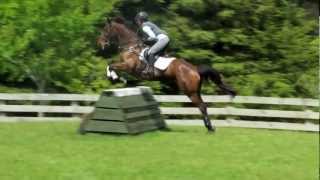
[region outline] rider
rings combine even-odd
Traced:
[[[163,52],[169,43],[169,37],[168,37],[166,32],[161,29],[156,25],[150,21],[148,19],[148,14],[145,12],[140,12],[136,15],[135,20],[136,22],[139,27],[142,28],[143,32],[147,35],[147,42],[155,42],[155,44],[148,50],[147,55],[147,60],[152,66],[156,60],[156,56]]]

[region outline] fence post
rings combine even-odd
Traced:
[[[44,117],[45,115],[45,113],[43,112],[38,112],[37,115],[38,113],[38,117]],[[49,103],[46,101],[41,101],[40,100],[39,105],[46,105]]]
[[[79,106],[79,102],[75,101],[71,101],[71,105],[74,109],[75,108]],[[81,117],[81,115],[76,114],[72,114],[72,117]]]
[[[5,117],[6,115],[6,113],[4,112],[0,112],[0,117]],[[6,101],[2,100],[0,100],[0,105],[5,105],[6,103]]]
[[[309,109],[306,109],[306,107],[303,108],[305,108],[304,111],[308,117],[309,116],[310,116],[311,113],[313,113],[313,111]],[[306,124],[310,124],[311,123],[309,119],[309,121],[307,120],[306,119],[304,123]]]
[[[43,112],[39,112],[37,113],[38,115],[36,116],[40,117],[44,117],[44,113]]]
[[[233,107],[230,105],[229,105],[225,107],[227,112],[226,119],[226,120],[228,123],[232,123],[233,119],[234,121],[234,115],[233,117],[231,110],[232,112]]]

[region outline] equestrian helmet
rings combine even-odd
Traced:
[[[148,20],[148,16],[149,17],[147,13],[143,11],[141,12],[139,12],[136,16],[135,18],[136,22],[141,21],[143,22]]]

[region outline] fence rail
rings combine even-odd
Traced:
[[[230,103],[251,104],[258,104],[279,105],[287,105],[300,106],[319,107],[319,101],[315,99],[292,98],[286,98],[268,97],[246,96],[237,96],[234,98],[229,97],[231,96],[221,96],[209,95],[205,95],[203,96],[202,96],[205,101],[211,103]],[[155,98],[160,102],[192,102],[188,98],[188,97],[180,95],[156,95]]]
[[[291,98],[264,97],[250,96],[238,96],[234,98],[230,98],[230,96],[222,96],[208,95],[204,95],[203,98],[206,102],[219,103],[232,103],[255,104],[259,104],[282,105],[306,106],[315,107],[319,107],[319,101],[315,99]],[[41,101],[66,101],[89,102],[93,102],[98,101],[99,95],[75,94],[26,94],[20,93],[22,94],[16,94],[0,93],[0,101]],[[187,96],[179,95],[155,95],[156,100],[160,102],[190,102]]]
[[[319,101],[315,99],[289,98],[264,97],[248,96],[238,96],[232,99],[230,96],[205,96],[202,98],[209,103],[228,103],[222,108],[214,108],[209,106],[208,111],[208,115],[216,115],[227,116],[228,121],[218,121],[217,125],[223,126],[250,127],[261,128],[284,129],[314,131],[319,131],[319,124],[310,124],[309,121],[315,122],[319,120],[319,112],[312,111],[319,106]],[[92,103],[97,102],[99,95],[73,94],[14,94],[0,93],[0,122],[11,122],[35,120],[36,121],[57,120],[61,119],[66,120],[75,120],[77,116],[90,113],[93,109]],[[162,114],[169,115],[199,115],[200,111],[196,108],[192,107],[161,107]],[[304,110],[285,110],[265,109],[257,109],[241,108],[231,107],[235,104],[244,104],[271,105],[276,108],[276,105],[287,106],[296,106]],[[156,95],[155,97],[158,102],[165,103],[187,103],[191,101],[186,96],[178,95]],[[274,122],[268,122],[258,121],[262,118],[276,118],[280,120],[286,119],[289,123],[291,119],[298,119],[305,120],[306,124],[290,123],[286,124]],[[196,121],[193,123],[189,120],[175,120],[167,122],[174,124],[181,123],[179,124],[201,124],[201,121]],[[252,121],[232,120],[231,116],[234,117],[256,117],[256,121]],[[36,113],[40,117],[25,117],[17,116],[16,113]],[[58,103],[55,102],[61,102],[68,105],[49,105]],[[63,116],[60,114],[68,114],[73,116]],[[51,117],[47,117],[49,113]],[[32,105],[36,103],[38,105]]]

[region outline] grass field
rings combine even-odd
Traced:
[[[212,180],[317,180],[319,164],[319,135],[315,133],[310,133],[278,131],[230,128],[220,128],[216,134],[207,134],[204,128],[198,127],[171,127],[172,131],[167,132],[163,131],[151,132],[135,136],[99,134],[78,135],[76,131],[78,123],[63,122],[57,123],[0,123],[0,180],[7,180],[128,180],[169,180],[173,179],[184,180],[201,180],[205,179]]]

